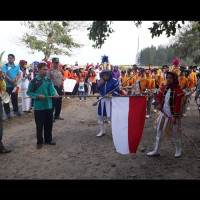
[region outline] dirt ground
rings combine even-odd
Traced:
[[[153,126],[156,114],[152,112],[150,118],[146,120],[142,138],[136,154],[123,155],[116,152],[113,142],[110,124],[105,124],[106,134],[99,138],[95,136],[99,133],[99,126],[97,122],[97,106],[91,106],[97,100],[95,97],[87,98],[87,102],[79,102],[78,98],[63,99],[63,105],[61,115],[65,119],[57,121],[53,124],[53,140],[57,143],[55,146],[45,145],[39,150],[35,148],[36,142],[36,132],[33,112],[31,116],[24,114],[20,117],[14,117],[10,120],[4,119],[4,129],[3,142],[5,147],[13,151],[8,154],[0,154],[0,179],[13,180],[58,180],[62,179],[73,180],[98,180],[181,180],[200,180],[200,153],[184,136],[182,139],[182,155],[178,158],[174,158],[175,149],[174,144],[171,138],[164,137],[161,147],[161,155],[157,157],[149,157],[145,154],[153,149],[156,135],[156,130]],[[200,121],[193,95],[191,103],[191,110],[187,112],[187,116],[182,118],[182,129],[192,140],[200,148]]]

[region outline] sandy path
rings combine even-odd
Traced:
[[[106,135],[100,138],[95,137],[99,130],[99,126],[97,122],[97,106],[92,106],[92,104],[97,98],[88,98],[87,102],[79,102],[79,98],[73,98],[69,99],[63,99],[63,108],[61,114],[64,120],[55,122],[53,128],[53,140],[58,144],[55,146],[44,145],[42,149],[38,150],[35,148],[36,142],[36,135],[34,117],[25,114],[20,117],[16,117],[10,120],[4,120],[4,131],[3,142],[6,147],[13,151],[8,154],[0,154],[0,161],[1,166],[0,171],[0,179],[151,179],[200,179],[200,154],[184,137],[182,143],[182,155],[179,159],[174,157],[175,148],[172,139],[168,138],[164,138],[161,148],[161,157],[149,157],[145,154],[154,148],[155,135],[156,133],[152,125],[156,114],[152,113],[152,117],[146,120],[142,139],[136,154],[122,155],[116,152],[113,142],[110,124],[105,125],[106,131]],[[198,112],[193,101],[192,102],[191,110],[187,112],[187,117],[183,117],[183,130],[186,131],[193,141],[200,147],[200,134]]]

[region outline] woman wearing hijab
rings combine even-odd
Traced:
[[[157,108],[160,112],[161,111],[158,119],[157,130],[156,141],[154,150],[151,152],[147,153],[148,156],[156,156],[160,155],[160,145],[162,133],[165,136],[173,137],[176,151],[174,156],[177,157],[181,156],[181,146],[179,134],[177,127],[178,125],[180,128],[180,120],[182,113],[183,102],[185,93],[184,92],[180,87],[178,79],[179,73],[180,75],[180,71],[178,68],[179,61],[180,60],[176,59],[172,62],[173,66],[169,72],[168,71],[166,77],[167,83],[165,86],[161,87],[158,94],[156,98]]]
[[[120,71],[118,70],[118,66],[114,66],[113,69],[112,74],[113,78],[117,79],[119,82],[120,78]]]
[[[31,73],[26,67],[27,63],[28,62],[24,60],[20,60],[19,64],[21,72],[21,85],[20,89],[21,87],[22,97],[22,112],[24,112],[31,113],[30,108],[31,110],[31,98],[28,97],[26,93],[28,88],[29,83],[31,78]]]
[[[38,61],[34,61],[32,64],[33,76],[32,75],[31,79],[35,78],[38,73],[38,68],[37,67],[39,62]]]

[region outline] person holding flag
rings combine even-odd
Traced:
[[[157,107],[157,108],[160,112],[158,119],[155,147],[153,151],[147,153],[148,156],[156,156],[160,155],[160,147],[162,134],[165,136],[173,137],[175,145],[176,151],[174,155],[176,157],[180,157],[182,149],[181,148],[180,138],[178,134],[179,134],[178,127],[180,127],[180,120],[182,112],[184,96],[185,95],[184,91],[180,88],[178,79],[180,72],[179,68],[178,70],[179,61],[178,59],[174,59],[172,63],[173,65],[169,71],[168,70],[166,78],[167,82],[167,85],[161,87],[158,94],[156,99]]]
[[[106,97],[116,96],[118,95],[120,91],[118,85],[119,87],[119,82],[115,79],[112,76],[112,74],[110,70],[104,70],[101,72],[102,76],[102,77],[97,83],[96,91],[100,93],[100,96],[108,96]],[[108,118],[110,122],[111,116],[111,111],[112,113],[111,106],[112,98],[104,98],[100,97],[99,99],[98,110],[98,122],[100,125],[100,131],[98,135],[97,133],[97,137],[100,137],[104,135],[105,134],[104,125],[104,117],[108,117]]]

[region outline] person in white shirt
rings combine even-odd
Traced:
[[[96,78],[97,81],[100,80],[100,73],[101,73],[103,69],[103,65],[99,65],[97,69],[94,70],[97,75]]]
[[[28,88],[29,83],[31,78],[31,70],[30,70],[26,68],[27,63],[28,62],[24,60],[20,60],[19,64],[21,72],[21,86],[20,86],[22,94],[22,112],[24,112],[31,113],[30,108],[31,110],[31,98],[28,97],[26,93]]]

